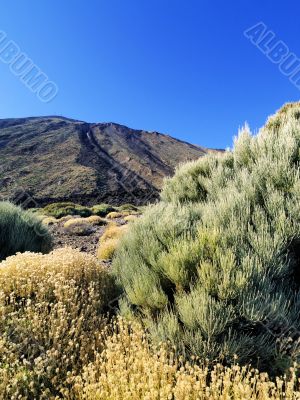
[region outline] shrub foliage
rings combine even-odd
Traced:
[[[92,215],[92,211],[87,207],[83,206],[70,202],[61,202],[59,203],[53,203],[46,206],[42,209],[42,211],[45,215],[50,216],[57,218],[61,218],[65,216],[72,215],[78,215],[82,217],[88,217]]]
[[[216,363],[211,369],[196,359],[189,363],[166,344],[156,346],[150,342],[148,336],[137,322],[128,322],[121,318],[110,320],[106,313],[114,303],[115,298],[119,293],[112,276],[94,257],[65,247],[47,255],[28,253],[20,254],[8,258],[0,264],[0,398],[5,400],[18,399],[62,399],[87,400],[168,399],[185,400],[230,398],[235,400],[246,399],[299,399],[299,382],[296,369],[292,369],[288,376],[271,381],[268,375],[249,367],[234,365],[228,368]]]
[[[74,391],[74,398],[82,400],[106,400],[110,399],[123,400],[200,400],[218,400],[222,399],[239,400],[243,399],[260,400],[278,400],[283,399],[290,400],[297,399],[300,395],[297,375],[298,371],[293,367],[288,376],[271,381],[267,373],[261,373],[256,369],[249,367],[242,367],[236,364],[229,367],[225,367],[218,363],[211,368],[195,359],[189,362],[176,354],[164,344],[155,346],[148,341],[148,337],[138,324],[129,324],[120,318],[110,328],[112,335],[106,335],[105,345],[103,351],[97,354],[94,362],[87,365],[82,374],[75,380]]]
[[[126,225],[122,225],[118,226],[118,225],[114,223],[110,223],[106,228],[103,234],[99,240],[99,245],[97,251],[97,255],[98,259],[107,261],[112,259],[119,244],[121,237],[127,232],[128,226]]]
[[[240,362],[252,362],[264,369],[274,372],[283,371],[299,357],[300,251],[300,103],[284,107],[278,114],[269,119],[257,136],[252,136],[247,125],[239,134],[234,143],[233,149],[220,154],[213,153],[179,168],[174,177],[166,181],[159,204],[153,206],[135,223],[124,237],[114,262],[114,270],[123,286],[125,294],[122,303],[123,312],[129,312],[142,320],[155,339],[170,341],[184,350],[212,360],[220,357],[226,362],[232,362],[237,354]]]
[[[30,253],[19,254],[8,258],[0,264],[0,399],[47,399],[70,398],[68,392],[77,374],[81,373],[83,366],[94,360],[95,352],[102,350],[104,342],[102,332],[108,321],[106,315],[109,310],[109,304],[118,294],[113,278],[103,266],[92,256],[70,249],[63,248],[46,255]]]
[[[29,251],[46,253],[51,250],[51,237],[47,230],[46,226],[42,223],[41,219],[36,216],[31,212],[23,210],[19,207],[7,202],[0,202],[0,260],[19,252]]]
[[[91,209],[93,214],[97,215],[101,217],[105,217],[109,212],[112,212],[116,210],[116,208],[108,204],[104,203],[96,205],[94,205]]]

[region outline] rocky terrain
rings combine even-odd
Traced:
[[[89,205],[104,201],[116,205],[126,202],[145,204],[156,199],[163,182],[164,177],[172,175],[177,165],[189,160],[197,159],[211,150],[184,142],[159,133],[132,129],[113,123],[104,123],[92,124],[60,117],[50,116],[0,120],[0,199],[9,199],[28,207],[35,207],[58,201],[68,200]]]
[[[99,241],[99,239],[105,230],[106,226],[93,226],[88,234],[80,235],[73,235],[68,233],[64,227],[64,222],[56,222],[58,223],[48,225],[48,228],[52,236],[54,249],[59,248],[66,247],[70,247],[74,249],[96,255],[96,252]]]

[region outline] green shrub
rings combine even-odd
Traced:
[[[29,211],[24,211],[19,207],[7,202],[0,202],[0,260],[5,258],[18,252],[23,252],[27,251],[47,253],[51,250],[51,237],[46,227],[42,222],[41,219],[36,216]]]
[[[92,213],[101,217],[105,217],[109,212],[112,212],[116,210],[116,208],[108,204],[102,203],[104,204],[95,205],[92,207],[91,208]]]
[[[128,203],[129,204],[124,204],[118,207],[118,210],[123,211],[138,211],[138,207],[137,207],[133,205]]]
[[[169,340],[183,351],[190,352],[211,360],[222,358],[226,363],[234,362],[236,355],[241,363],[249,362],[271,372],[283,372],[294,360],[299,361],[300,301],[300,125],[298,117],[300,106],[298,102],[272,118],[280,119],[280,123],[266,125],[257,136],[252,136],[246,126],[236,139],[233,150],[220,154],[211,154],[181,167],[172,179],[166,180],[160,203],[149,208],[122,239],[113,264],[113,268],[124,288],[125,299],[121,303],[130,305],[137,318],[142,320],[156,340]]]
[[[72,215],[78,215],[82,217],[88,217],[92,215],[92,211],[87,207],[82,206],[71,202],[62,202],[60,203],[53,203],[46,206],[42,209],[42,213],[48,216],[51,216],[57,218],[61,218],[65,216]]]

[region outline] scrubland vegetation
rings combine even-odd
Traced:
[[[80,399],[99,400],[113,399],[120,400],[161,400],[166,400],[231,399],[236,400],[247,399],[273,400],[278,399],[294,399],[299,398],[300,392],[296,389],[298,385],[295,369],[290,369],[288,377],[271,381],[266,373],[260,373],[257,369],[235,365],[226,368],[218,362],[211,369],[202,361],[195,359],[187,363],[183,357],[179,357],[166,345],[153,346],[148,340],[143,329],[136,322],[130,325],[122,320],[118,320],[110,325],[111,332],[105,338],[103,351],[95,356],[95,361],[84,368],[83,374],[75,380],[74,388],[75,396]]]
[[[65,248],[45,254],[29,252],[49,252],[50,238],[39,217],[7,204],[0,207],[0,252],[7,255],[24,252],[4,259],[0,264],[0,399],[15,399],[150,400],[237,399],[300,399],[299,372],[300,282],[300,104],[286,106],[271,118],[257,136],[252,136],[246,126],[235,141],[233,150],[220,154],[214,153],[180,167],[173,178],[166,181],[159,203],[148,207],[138,219],[134,206],[113,207],[101,205],[90,208],[68,203],[57,203],[38,211],[52,223],[62,218],[67,228],[82,224],[108,223],[99,242],[98,257]],[[1,237],[2,230],[24,229],[26,239],[32,231],[21,226],[29,217],[46,234],[39,236],[40,247],[30,247],[33,238],[12,249],[7,233]],[[108,217],[110,213],[121,213],[124,223]],[[113,267],[105,266],[100,260],[112,260]]]
[[[45,215],[50,216],[57,218],[59,218],[70,215],[78,215],[82,217],[87,217],[91,215],[92,215],[92,211],[87,207],[82,206],[71,202],[62,202],[60,203],[53,203],[48,205],[44,207],[42,211]]]
[[[138,216],[134,214],[130,214],[130,215],[123,216],[125,217],[123,218],[125,222],[131,222],[135,221],[138,217]]]
[[[91,210],[94,215],[97,215],[101,217],[105,217],[108,213],[116,210],[116,208],[110,205],[106,204],[100,204],[92,207]]]
[[[36,209],[35,212],[42,215],[59,219],[66,217],[72,216],[79,216],[85,218],[92,216],[107,217],[116,218],[121,216],[139,213],[141,207],[138,207],[131,204],[124,204],[120,206],[113,206],[105,203],[92,206],[93,207],[87,207],[77,204],[70,202],[59,202],[50,204],[41,209]],[[112,215],[109,217],[110,213]]]
[[[46,228],[42,223],[40,219],[30,212],[24,212],[21,208],[7,202],[2,202],[0,205],[0,260],[19,252],[29,251],[46,253],[51,250],[51,238]]]
[[[128,229],[128,225],[123,225],[119,226],[114,223],[110,223],[106,229],[104,233],[100,238],[97,253],[97,257],[101,260],[111,260],[113,257],[118,246],[120,242],[121,237],[126,233]]]
[[[106,221],[100,217],[93,215],[85,218],[79,217],[81,218],[75,218],[69,219],[64,223],[64,227],[66,231],[70,234],[77,235],[88,235],[91,230],[93,226],[102,225],[106,225]]]
[[[176,353],[169,343],[153,345],[140,323],[109,316],[109,311],[112,315],[119,292],[112,275],[91,256],[69,249],[61,249],[47,255],[26,253],[7,258],[0,266],[0,327],[1,331],[0,350],[0,398],[7,399],[113,399],[119,400],[140,399],[263,399],[292,399],[298,397],[296,369],[289,370],[286,377],[272,381],[266,374],[261,374],[255,369],[235,365],[230,368],[217,364],[211,370],[207,361],[195,359],[188,362]]]
[[[101,350],[103,343],[101,332],[108,323],[106,314],[109,309],[109,304],[118,294],[113,277],[97,261],[94,257],[71,249],[61,249],[47,255],[24,253],[8,258],[0,264],[0,328],[1,332],[0,347],[0,398],[45,399],[53,398],[57,395],[67,394],[75,376],[79,373],[84,365],[93,360],[94,352]]]
[[[222,359],[225,365],[233,363],[237,355],[239,363],[251,363],[264,371],[274,374],[284,373],[293,363],[299,361],[300,257],[300,123],[299,118],[300,104],[287,106],[278,114],[270,118],[265,128],[256,136],[252,136],[246,126],[235,141],[233,150],[221,154],[211,154],[180,167],[174,178],[167,180],[161,195],[161,202],[149,208],[138,222],[134,224],[122,240],[121,247],[114,261],[114,270],[125,291],[122,308],[125,315],[131,314],[143,323],[155,341],[170,341],[184,352],[188,358],[192,353],[210,360]]]

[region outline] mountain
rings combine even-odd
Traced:
[[[87,123],[62,117],[50,116],[13,119],[0,119],[0,195],[2,199],[10,199],[28,206],[40,206],[50,202],[67,200],[85,204],[93,204],[103,202],[114,204],[129,202],[137,204],[145,204],[156,199],[164,178],[173,174],[175,166],[186,161],[199,158],[211,150],[184,142],[163,134],[132,129],[113,123]]]

